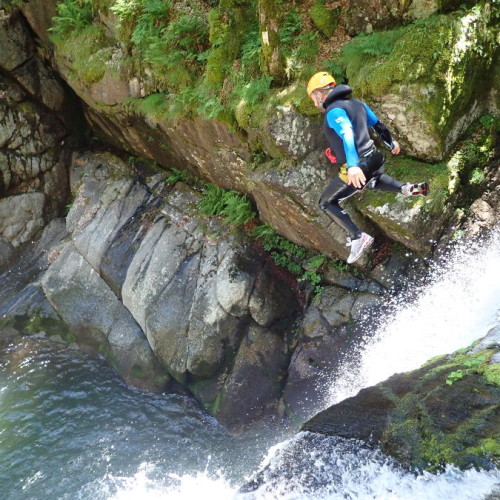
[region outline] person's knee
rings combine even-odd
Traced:
[[[328,211],[335,207],[339,205],[338,200],[334,199],[335,200],[326,200],[320,199],[318,203],[319,208],[323,211]]]

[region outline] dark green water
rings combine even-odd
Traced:
[[[216,483],[228,493],[257,467],[270,445],[284,439],[284,435],[266,427],[242,437],[232,437],[188,397],[177,395],[152,395],[127,387],[103,361],[76,350],[44,340],[27,339],[4,350],[0,355],[0,496],[1,500],[34,499],[63,499],[136,498],[135,494],[123,498],[124,491],[149,491],[150,497],[157,498],[158,492],[176,488],[184,477],[194,478],[201,473],[206,478],[225,477]]]

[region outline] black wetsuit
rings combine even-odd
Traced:
[[[339,202],[351,196],[357,191],[365,187],[378,189],[384,191],[400,192],[402,183],[383,173],[383,167],[385,160],[385,156],[377,150],[369,134],[369,127],[372,127],[388,148],[392,149],[394,146],[390,132],[378,119],[371,109],[365,104],[358,100],[351,97],[352,89],[346,85],[337,85],[328,96],[323,105],[326,111],[325,116],[325,134],[341,168],[340,175],[332,180],[323,193],[319,201],[320,208],[355,239],[361,237],[361,231],[352,221],[346,212],[340,207]],[[366,178],[366,185],[359,189],[347,183],[345,164],[349,167],[358,165],[362,170]]]

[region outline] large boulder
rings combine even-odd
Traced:
[[[260,418],[265,413],[279,411],[278,402],[284,381],[289,353],[285,338],[298,310],[298,300],[288,282],[276,273],[275,268],[248,238],[238,233],[223,234],[220,221],[201,219],[197,209],[201,194],[179,182],[174,190],[168,190],[164,183],[165,176],[157,175],[146,184],[131,174],[130,166],[108,153],[74,155],[70,178],[74,201],[67,217],[67,227],[72,241],[47,271],[43,280],[44,290],[53,306],[82,343],[101,349],[125,379],[137,384],[155,383],[157,367],[156,362],[178,382],[188,385],[196,396],[229,426]],[[260,370],[262,393],[257,401],[252,394],[245,394],[243,382],[249,378],[256,358],[262,359]],[[124,354],[123,349],[128,345],[141,345],[143,364]],[[145,340],[153,358],[144,355],[147,350],[140,339]],[[123,332],[124,338],[116,338],[118,330]],[[63,268],[68,270],[63,284]]]
[[[79,345],[92,351],[105,353],[119,374],[129,383],[148,390],[161,391],[165,388],[167,376],[156,359],[142,331],[128,311],[84,258],[69,243],[43,276],[42,283],[43,289],[49,301],[69,327]]]
[[[282,397],[288,417],[300,423],[309,417],[323,405],[326,397],[325,387],[342,365],[343,360],[358,342],[368,335],[374,324],[373,319],[382,303],[382,297],[378,294],[348,290],[337,287],[328,287],[322,293],[319,299],[309,306],[302,317],[298,330],[298,336],[288,370],[288,376]]]
[[[347,61],[347,74],[350,84],[356,92],[373,105],[374,109],[401,142],[405,153],[430,161],[441,160],[450,152],[457,140],[466,130],[470,124],[489,109],[488,92],[492,85],[495,53],[494,8],[487,3],[455,14],[433,16],[393,34],[396,40],[392,51],[388,54],[371,56],[360,47],[361,53]],[[355,38],[352,53],[356,53],[355,46],[361,41]]]
[[[498,411],[500,398],[498,327],[478,348],[460,351],[431,361],[419,369],[408,373],[398,374],[375,386],[362,390],[355,396],[347,399],[321,412],[303,425],[303,430],[379,443],[383,451],[414,467],[435,470],[452,463],[462,468],[477,467],[493,467],[500,459],[500,415]]]

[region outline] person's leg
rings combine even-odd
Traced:
[[[401,193],[401,189],[403,186],[405,184],[395,179],[384,173],[381,173],[377,178],[376,185],[375,183],[375,188],[382,191],[397,192]]]
[[[353,240],[360,237],[362,232],[353,222],[347,213],[340,207],[339,202],[353,195],[357,190],[356,188],[347,184],[338,177],[335,177],[330,183],[321,195],[319,202],[319,207],[336,223],[350,234]]]
[[[427,196],[429,192],[429,187],[426,182],[416,183],[403,183],[382,172],[385,161],[385,156],[381,153],[377,151],[369,157],[360,159],[360,165],[364,172],[367,179],[367,186],[381,191],[401,193],[406,196],[419,195]]]

